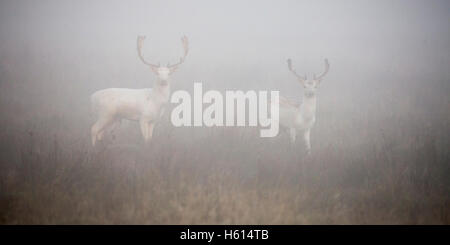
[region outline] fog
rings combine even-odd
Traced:
[[[84,223],[221,224],[249,223],[256,224],[369,223],[448,224],[450,220],[449,198],[450,88],[450,2],[443,1],[138,1],[4,1],[0,2],[0,90],[1,156],[0,223]],[[330,61],[330,71],[319,86],[316,124],[311,133],[312,155],[305,158],[301,140],[292,147],[285,132],[272,139],[261,139],[251,128],[174,128],[169,121],[170,109],[156,127],[152,144],[145,144],[140,135],[138,124],[125,122],[104,144],[100,150],[91,148],[89,134],[93,119],[90,110],[90,95],[97,90],[113,87],[134,88],[151,88],[156,77],[137,56],[136,39],[138,35],[146,36],[143,51],[147,61],[164,64],[177,62],[182,54],[181,36],[189,37],[189,53],[185,61],[171,77],[171,92],[182,89],[192,92],[194,82],[202,82],[205,90],[279,90],[282,96],[301,102],[302,87],[287,68],[286,60],[290,57],[297,72],[311,77],[323,71],[325,57]],[[236,210],[247,215],[236,215]]]

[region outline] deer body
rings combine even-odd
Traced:
[[[125,119],[137,121],[144,120],[151,121],[155,120],[160,113],[162,107],[168,100],[168,95],[169,91],[167,91],[167,96],[162,96],[151,89],[139,89],[117,88],[110,88],[95,92],[91,97],[94,112],[100,112],[102,116],[119,119]]]
[[[97,120],[91,129],[91,139],[94,147],[98,140],[102,140],[105,131],[113,127],[116,122],[125,119],[139,122],[143,137],[146,143],[151,140],[155,124],[162,115],[164,111],[164,106],[168,103],[170,96],[170,92],[169,75],[173,73],[184,60],[187,54],[187,38],[183,36],[182,40],[185,51],[184,55],[177,64],[171,66],[169,65],[163,67],[146,62],[142,56],[141,51],[142,43],[145,37],[138,37],[138,52],[139,56],[144,63],[148,65],[151,69],[158,77],[153,88],[138,89],[118,88],[110,88],[97,91],[91,95],[91,104],[93,112],[97,115]]]
[[[279,110],[279,118],[281,126],[288,128],[295,128],[299,130],[304,130],[310,128],[314,125],[315,121],[316,102],[316,98],[309,98],[307,99],[303,99],[302,103],[300,106],[293,104],[283,104],[280,101]],[[286,100],[283,96],[280,100]]]
[[[282,127],[288,130],[292,144],[296,141],[297,132],[303,132],[303,138],[308,155],[311,151],[310,136],[310,132],[314,125],[316,120],[316,103],[317,105],[316,90],[318,85],[329,69],[329,65],[327,60],[325,60],[325,72],[318,77],[314,76],[313,80],[307,80],[306,76],[304,77],[298,75],[292,68],[291,60],[288,60],[288,68],[292,71],[304,88],[304,92],[301,105],[296,104],[283,97],[280,97],[279,108],[279,122]]]

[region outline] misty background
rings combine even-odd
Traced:
[[[282,96],[301,101],[302,88],[287,68],[286,60],[291,57],[295,70],[310,77],[323,71],[325,58],[329,58],[330,70],[318,89],[317,122],[311,134],[313,154],[309,171],[288,164],[306,161],[288,151],[287,135],[264,141],[253,134],[238,133],[230,134],[228,129],[173,128],[167,120],[155,128],[155,137],[158,141],[149,160],[141,150],[136,159],[153,173],[153,182],[162,181],[154,171],[160,171],[179,182],[164,165],[181,172],[198,171],[209,164],[215,166],[205,170],[205,175],[221,175],[216,169],[231,168],[231,179],[238,175],[241,184],[252,183],[254,175],[267,178],[267,186],[273,186],[265,174],[273,173],[294,183],[300,176],[287,177],[282,174],[292,172],[316,176],[297,184],[312,192],[335,185],[339,188],[347,188],[349,178],[357,178],[349,185],[360,186],[362,182],[372,192],[371,180],[391,186],[395,184],[377,178],[390,170],[389,180],[400,179],[407,173],[426,179],[436,179],[424,192],[436,192],[440,199],[411,206],[412,213],[422,210],[426,218],[394,216],[383,220],[392,223],[448,223],[450,219],[449,203],[450,115],[450,3],[446,1],[159,1],[2,1],[0,5],[0,110],[2,169],[2,212],[0,221],[8,223],[145,223],[140,212],[115,220],[106,214],[98,219],[64,220],[65,214],[61,209],[61,216],[33,216],[55,203],[66,203],[54,194],[45,201],[36,194],[17,196],[19,192],[39,193],[39,189],[31,191],[30,186],[40,186],[34,181],[24,186],[23,180],[41,178],[20,173],[27,171],[17,167],[29,162],[40,162],[33,168],[40,169],[74,166],[81,161],[88,161],[90,168],[107,161],[90,156],[89,129],[93,121],[90,112],[89,96],[97,90],[112,87],[141,88],[152,87],[156,76],[139,60],[136,49],[137,35],[147,36],[142,50],[148,62],[165,64],[177,62],[182,53],[180,38],[185,34],[189,39],[189,53],[185,61],[172,77],[171,88],[192,91],[194,82],[203,82],[203,90],[279,90]],[[256,212],[248,217],[223,218],[226,214],[214,219],[207,218],[198,220],[159,216],[153,222],[162,223],[375,223],[384,221],[368,218],[340,216],[300,218],[286,213],[266,216]],[[111,144],[114,150],[106,150],[107,157],[118,159],[115,153],[132,154],[123,145],[136,145],[142,148],[138,124],[124,124]],[[83,182],[92,169],[85,170],[86,174],[75,178],[72,171],[66,171],[67,177]],[[28,213],[29,219],[16,214],[23,203],[29,203],[19,212]],[[139,210],[135,203],[146,202],[134,196],[134,210]],[[169,185],[161,189],[181,191],[178,187]],[[60,191],[76,188],[63,183]],[[183,157],[174,158],[176,149],[184,153]],[[191,164],[188,152],[198,154]],[[87,204],[80,212],[94,209]],[[186,180],[194,179],[203,177],[187,175]],[[389,170],[384,164],[400,166]],[[301,191],[293,188],[292,198]],[[42,174],[42,179],[52,179],[50,175]],[[287,166],[281,173],[276,173],[281,166]],[[71,200],[78,201],[82,198],[74,195]],[[120,203],[127,201],[128,197],[120,197]],[[111,175],[106,174],[105,179],[118,178]],[[168,203],[178,202],[167,196]],[[405,206],[402,202],[392,199],[394,203]],[[242,199],[253,197],[244,193]],[[433,216],[438,205],[439,215]],[[411,182],[419,181],[408,175]],[[28,160],[22,154],[31,154]],[[319,181],[330,178],[326,184]],[[239,194],[239,188],[230,188]],[[105,203],[118,203],[108,199]],[[128,161],[120,158],[123,165]],[[197,197],[205,194],[200,190]],[[298,199],[291,206],[296,207]]]

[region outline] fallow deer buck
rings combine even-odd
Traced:
[[[289,70],[294,74],[304,89],[302,103],[299,105],[285,98],[280,96],[279,105],[279,121],[280,125],[289,131],[291,143],[294,143],[296,139],[296,135],[298,131],[303,133],[303,137],[305,144],[307,154],[310,154],[311,150],[310,137],[310,131],[315,124],[316,106],[317,101],[316,94],[317,88],[321,81],[327,73],[329,69],[329,64],[327,59],[325,59],[325,71],[317,77],[314,73],[313,79],[307,79],[306,75],[302,76],[298,75],[292,67],[292,63],[291,58],[287,60]]]
[[[142,54],[142,47],[145,36],[138,36],[137,45],[138,56],[144,64],[148,65],[152,71],[156,74],[157,78],[153,88],[136,89],[120,88],[110,88],[98,91],[91,95],[91,104],[93,112],[96,114],[98,119],[91,129],[91,137],[93,147],[98,140],[102,140],[105,131],[113,127],[114,124],[123,119],[138,121],[140,125],[141,132],[145,141],[148,142],[151,140],[155,124],[162,115],[164,111],[164,105],[168,103],[170,95],[170,90],[169,77],[184,61],[188,53],[188,40],[186,36],[181,37],[184,53],[177,64],[163,66],[150,63],[145,60]]]

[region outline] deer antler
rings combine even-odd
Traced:
[[[138,36],[137,41],[137,47],[138,55],[142,62],[147,65],[153,68],[157,68],[160,66],[158,65],[152,64],[145,61],[142,54],[142,49],[143,41],[144,41],[146,37],[144,36]]]
[[[292,67],[292,63],[291,59],[288,59],[287,61],[289,70],[301,81],[305,81],[307,79],[306,76],[306,75],[303,77],[297,74],[295,70]]]
[[[325,59],[325,71],[317,77],[316,76],[314,73],[314,79],[316,80],[320,80],[328,73],[329,69],[329,64],[328,59]]]
[[[168,64],[168,68],[172,69],[170,70],[175,70],[179,65],[183,63],[188,53],[189,49],[188,44],[188,40],[187,36],[183,36],[181,39],[182,45],[183,45],[184,53],[182,57],[180,59],[178,63],[172,65]]]

